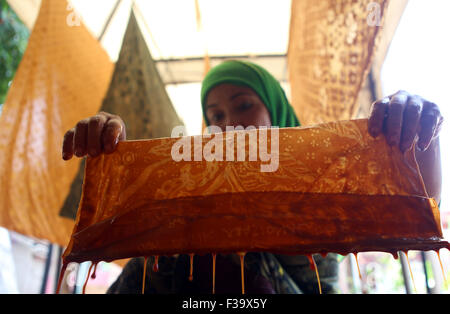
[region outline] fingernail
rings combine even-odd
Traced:
[[[93,157],[97,156],[98,154],[97,150],[95,149],[91,149],[89,153],[90,156]]]
[[[62,158],[63,160],[67,160],[68,158],[68,157],[67,153],[63,152],[62,154]]]

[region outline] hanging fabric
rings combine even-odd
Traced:
[[[127,139],[145,139],[165,137],[170,137],[173,127],[183,125],[173,106],[142,34],[133,11],[130,15],[129,22],[124,37],[122,46],[106,96],[99,110],[120,116],[126,123]],[[75,219],[81,195],[81,188],[83,180],[84,161],[80,167],[76,178],[72,184],[70,192],[61,210],[61,215],[67,217]]]
[[[363,0],[357,1],[347,0],[331,1],[300,0],[292,2],[289,46],[288,47],[288,61],[289,79],[291,87],[291,102],[302,124],[307,125],[333,121],[353,119],[358,111],[360,105],[356,103],[358,95],[370,69],[378,44],[381,39],[383,25],[389,0]]]
[[[96,113],[100,107],[110,81],[113,66],[107,54],[81,21],[75,22],[70,19],[73,9],[66,1],[56,0],[42,0],[41,6],[37,20],[30,36],[27,48],[17,71],[3,108],[0,123],[0,226],[30,236],[46,240],[61,245],[66,245],[74,224],[73,220],[60,217],[59,213],[81,161],[77,159],[66,162],[61,159],[61,148],[64,134],[80,120]]]

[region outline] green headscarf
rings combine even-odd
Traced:
[[[214,87],[220,84],[227,83],[252,88],[258,95],[266,106],[271,116],[272,126],[277,126],[281,128],[286,127],[295,127],[301,125],[279,82],[265,69],[253,63],[242,61],[230,60],[224,62],[210,70],[203,80],[201,92],[201,98],[203,113],[206,125],[209,126],[205,108],[208,92]]]

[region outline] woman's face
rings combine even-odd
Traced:
[[[216,126],[220,127],[222,131],[226,131],[226,126],[242,126],[245,128],[249,126],[253,126],[257,128],[262,126],[271,127],[272,125],[269,111],[257,94],[251,88],[229,84],[220,84],[213,88],[208,94],[205,107],[207,117],[210,124]]]

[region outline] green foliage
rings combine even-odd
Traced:
[[[27,45],[29,34],[29,30],[20,20],[15,13],[9,6],[5,0],[0,0],[0,104],[4,103],[8,90]]]

